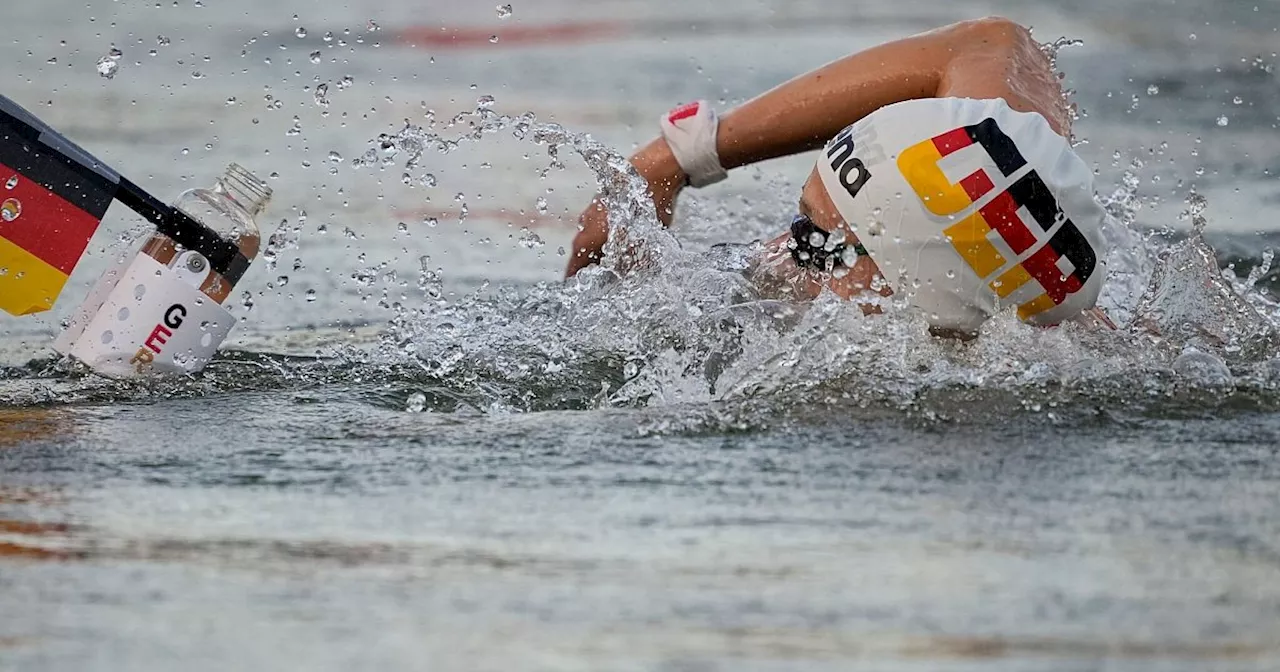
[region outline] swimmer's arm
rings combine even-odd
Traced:
[[[939,96],[949,67],[956,58],[992,40],[1004,39],[1000,33],[1019,29],[1013,24],[997,18],[956,24],[868,49],[844,58],[793,79],[736,108],[722,117],[717,146],[722,165],[728,169],[817,149],[844,128],[880,108],[897,102]]]
[[[907,100],[944,96],[959,88],[966,97],[1010,97],[1010,85],[1005,76],[1012,52],[1034,44],[1027,29],[1002,17],[963,22],[867,49],[790,80],[722,116],[716,143],[721,163],[727,170],[819,148],[842,129],[882,107]],[[641,150],[632,160],[636,165],[671,170],[670,150],[661,138]]]
[[[990,88],[990,97],[1009,96],[1004,71],[1010,50],[1031,42],[1027,29],[1000,17],[959,23],[875,47],[843,58],[783,84],[721,116],[716,148],[722,165],[729,169],[816,149],[844,128],[880,108],[901,101],[946,95],[953,89],[971,97],[981,97]],[[634,154],[630,160],[650,186],[659,217],[665,225],[671,222],[675,199],[687,180],[664,139],[658,138]],[[574,241],[567,276],[597,261],[608,236],[607,220],[597,202],[592,204],[580,219],[582,230]]]

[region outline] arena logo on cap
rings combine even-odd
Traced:
[[[854,156],[856,148],[855,138],[850,127],[834,138],[827,146],[825,150],[826,157],[830,160],[830,168],[837,176],[841,184],[851,197],[856,197],[861,190],[871,178],[871,174],[862,158]]]
[[[977,124],[954,129],[905,149],[897,159],[899,170],[928,210],[937,216],[952,217],[974,210],[944,231],[955,249],[975,273],[1002,299],[1035,280],[1042,292],[1019,305],[1019,316],[1025,319],[1060,305],[1067,297],[1081,290],[1097,268],[1097,254],[1074,223],[1067,217],[1051,191],[1035,170],[1029,171],[979,207],[975,205],[996,190],[995,182],[985,169],[979,169],[953,184],[938,164],[946,157],[976,144],[985,151],[1006,181],[1028,163],[1011,138],[1002,131],[995,120],[988,118]],[[1014,254],[1020,256],[1037,247],[1018,264],[995,276],[1008,262],[987,237],[994,230]],[[1025,207],[1038,226],[1039,232],[1028,227],[1017,212]]]

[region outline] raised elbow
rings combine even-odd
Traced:
[[[966,41],[991,44],[1015,44],[1033,41],[1029,29],[1010,19],[1000,16],[990,16],[966,21],[954,25],[953,29],[964,37]]]

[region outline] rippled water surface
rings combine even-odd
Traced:
[[[1270,249],[1277,244],[1276,36],[1280,10],[1247,2],[894,3],[742,2],[720,12],[685,4],[549,0],[506,8],[437,2],[92,2],[15,7],[0,88],[161,195],[207,184],[233,159],[269,178],[277,198],[260,223],[274,237],[231,301],[242,323],[206,373],[194,379],[119,384],[53,358],[47,344],[84,289],[141,228],[114,209],[54,315],[0,324],[0,669],[534,669],[1270,670],[1280,666],[1280,333],[1280,305]],[[909,32],[996,11],[1033,25],[1040,39],[1080,38],[1058,56],[1082,113],[1075,132],[1108,211],[1109,277],[1101,300],[1121,330],[1033,329],[1001,314],[972,342],[933,339],[919,316],[892,304],[876,318],[828,298],[798,305],[750,280],[751,244],[787,223],[810,158],[770,163],[682,201],[676,228],[661,232],[622,158],[671,104],[697,96],[732,104],[828,59]],[[576,212],[601,188],[632,245],[567,285],[558,281]]]

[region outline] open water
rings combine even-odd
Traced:
[[[112,211],[54,314],[0,323],[0,669],[845,670],[1270,670],[1280,667],[1280,315],[1270,249],[1278,244],[1280,5],[1251,1],[890,2],[513,0],[511,8],[437,0],[407,2],[45,0],[6,7],[0,89],[159,195],[210,184],[232,160],[267,178],[277,195],[259,224],[274,237],[231,301],[241,322],[208,372],[192,380],[121,384],[97,378],[55,358],[48,343],[89,284],[144,229],[121,208]],[[912,32],[993,12],[1028,23],[1045,42],[1072,37],[1058,58],[1079,109],[1078,151],[1097,168],[1114,251],[1102,304],[1126,326],[1117,333],[1033,329],[1002,315],[970,344],[935,340],[908,310],[869,319],[833,300],[800,307],[760,295],[735,272],[735,251],[710,247],[772,235],[787,223],[811,157],[766,164],[683,200],[675,229],[657,231],[619,157],[653,136],[658,113],[695,96],[731,105],[831,58]],[[600,184],[646,255],[638,264],[619,256],[568,285],[558,281],[574,218]]]

